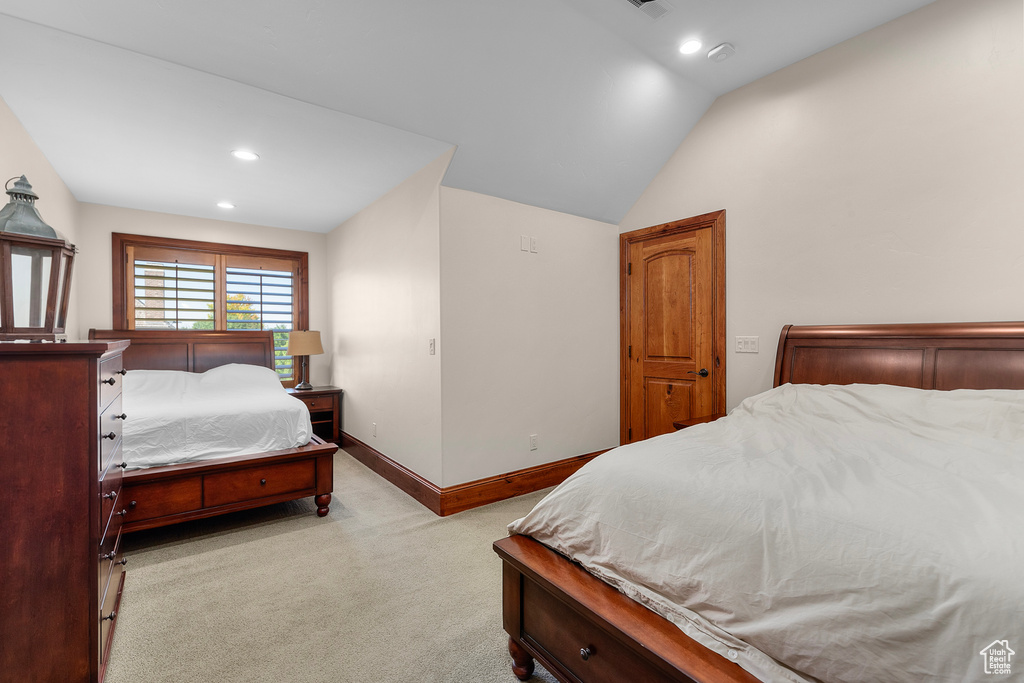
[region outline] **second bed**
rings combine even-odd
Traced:
[[[338,447],[312,434],[306,407],[283,390],[273,370],[273,340],[271,332],[90,330],[90,339],[130,339],[131,345],[124,351],[124,404],[120,413],[125,471],[120,499],[113,504],[121,507],[126,532],[139,530],[312,496],[319,516],[328,515],[333,487],[333,456]]]

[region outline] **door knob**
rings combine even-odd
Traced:
[[[687,375],[688,374],[693,374],[698,375],[703,378],[708,377],[709,373],[707,369],[703,368],[698,371],[688,371]]]

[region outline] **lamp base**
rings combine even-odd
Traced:
[[[307,361],[305,357],[303,357],[302,364],[302,381],[295,386],[294,388],[298,390],[308,390],[312,389],[312,385],[308,381]]]

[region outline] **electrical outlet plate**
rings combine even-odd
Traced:
[[[530,450],[532,451],[538,449],[538,434],[531,434],[529,437]]]
[[[432,337],[429,341],[429,355],[436,355],[436,339]]]
[[[530,251],[530,238],[525,235],[521,235],[521,251],[526,252]]]

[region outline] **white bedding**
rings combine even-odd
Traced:
[[[276,373],[268,368],[250,365],[230,364],[201,373],[146,370],[132,370],[125,374],[122,395],[123,412],[128,416],[123,425],[123,456],[130,469],[198,461],[236,455],[246,455],[296,447],[307,444],[312,435],[309,413],[302,401],[289,395],[282,387]]]
[[[1016,680],[984,674],[983,648],[1000,639],[1020,654],[1010,664],[1018,677],[1024,666],[1024,392],[963,390],[946,392],[866,385],[839,386],[785,385],[749,399],[719,421],[615,449],[594,460],[554,490],[527,515],[509,526],[510,533],[527,534],[581,563],[587,570],[676,623],[685,633],[766,681],[881,682]]]

